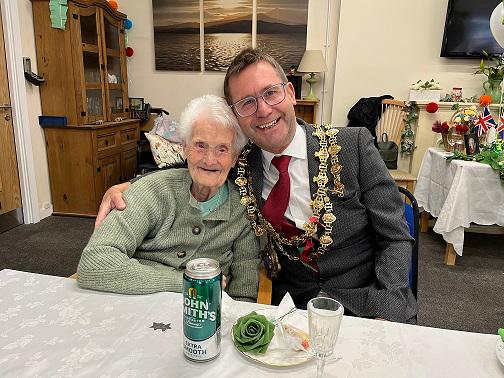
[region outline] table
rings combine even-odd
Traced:
[[[271,368],[258,365],[246,359],[235,350],[228,335],[222,338],[222,353],[215,361],[204,363],[191,363],[182,356],[182,297],[176,293],[159,293],[150,295],[130,296],[89,291],[78,288],[75,280],[3,269],[0,274],[0,371],[2,377],[115,377],[119,376],[130,377],[288,377],[297,378],[315,375],[316,365],[312,361],[294,368]],[[336,362],[329,362],[325,369],[326,377],[476,377],[503,377],[504,367],[496,357],[496,344],[499,336],[439,329],[344,316],[336,351],[343,358]],[[266,305],[236,302],[244,314]],[[172,327],[163,331],[150,328],[154,322],[168,324]]]
[[[504,186],[501,182],[497,173],[489,165],[476,162],[459,160],[446,161],[446,157],[451,154],[437,148],[430,147],[426,152],[420,169],[414,194],[420,207],[437,218],[433,231],[440,234],[447,243],[445,262],[449,265],[455,265],[456,254],[462,256],[464,240],[464,228],[468,228],[472,222],[481,225],[495,225],[504,226]]]

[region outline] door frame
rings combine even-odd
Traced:
[[[24,220],[25,223],[36,223],[40,221],[41,217],[40,210],[38,204],[38,196],[33,153],[29,120],[29,111],[27,99],[23,66],[21,37],[20,18],[18,5],[18,1],[4,0],[0,0],[0,7],[1,7],[7,68],[9,79],[9,89],[12,108],[12,116],[20,185]]]

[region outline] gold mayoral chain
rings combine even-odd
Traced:
[[[330,124],[322,125],[313,124],[315,130],[312,134],[319,139],[319,150],[313,154],[319,160],[318,175],[313,177],[313,181],[317,183],[318,188],[311,203],[312,215],[303,226],[304,234],[288,238],[281,235],[263,216],[257,207],[257,201],[252,188],[252,181],[248,167],[247,160],[250,149],[244,149],[238,160],[238,177],[234,180],[238,186],[242,205],[246,207],[247,217],[256,235],[261,236],[267,233],[268,242],[261,255],[271,276],[276,277],[281,269],[276,253],[276,249],[291,260],[299,260],[298,256],[288,253],[281,245],[301,246],[317,232],[317,224],[324,226],[324,231],[319,240],[319,246],[316,252],[312,251],[308,257],[312,262],[324,254],[332,242],[332,225],[336,218],[333,212],[333,207],[328,193],[342,197],[344,193],[344,185],[339,177],[343,167],[339,162],[338,155],[342,147],[337,144],[337,135],[339,131]],[[330,165],[329,169],[333,177],[334,187],[328,190],[328,159]]]

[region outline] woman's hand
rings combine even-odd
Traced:
[[[227,285],[226,278],[226,276],[222,275],[221,284],[222,290],[226,290],[225,289]]]
[[[106,217],[113,209],[122,210],[126,209],[126,204],[123,198],[122,194],[131,184],[129,181],[124,183],[118,184],[111,187],[106,191],[104,195],[101,203],[99,209],[95,222],[95,229],[99,226]]]

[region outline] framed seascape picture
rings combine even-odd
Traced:
[[[468,155],[473,155],[479,153],[479,144],[478,137],[473,133],[467,133],[469,134],[464,134],[464,139],[466,151],[467,156]]]
[[[306,47],[306,39],[308,8],[308,0],[203,0],[152,0],[155,56],[155,69],[165,71],[225,71],[234,57],[246,47],[257,47],[271,54],[287,72],[290,66],[298,67]],[[255,28],[253,22],[254,5],[257,16]]]

